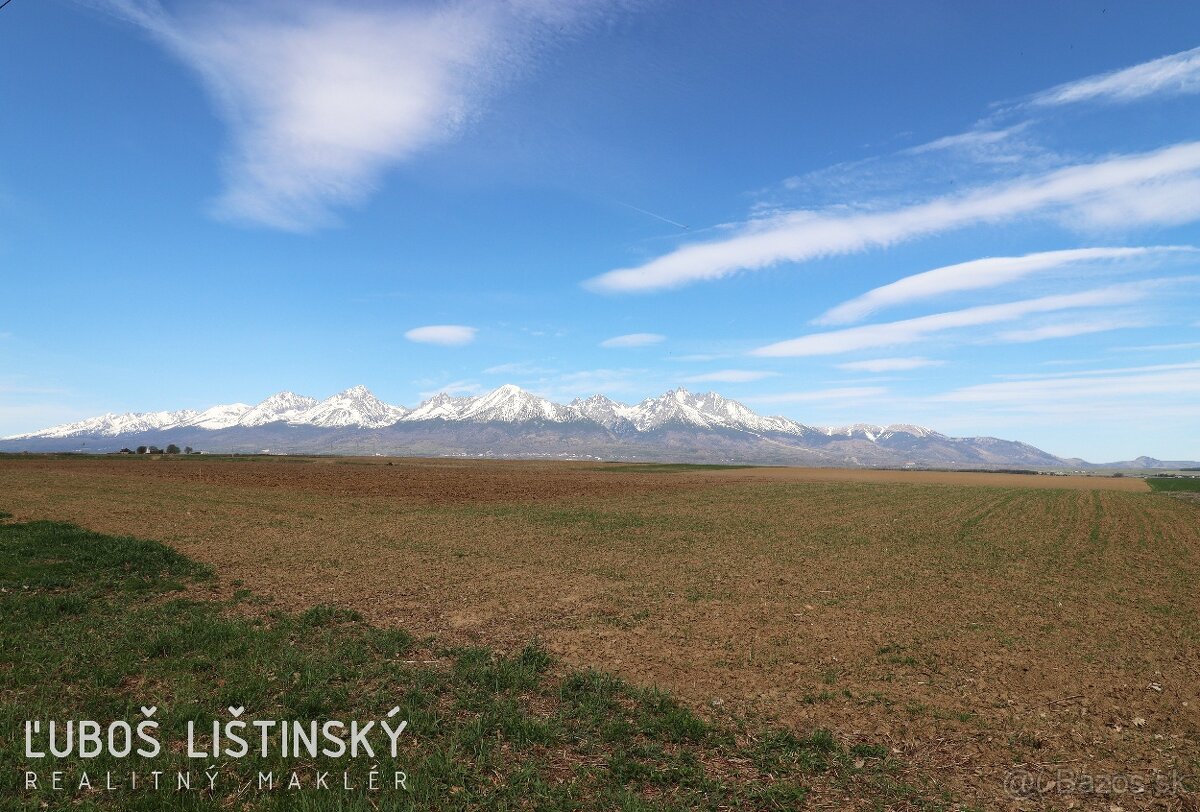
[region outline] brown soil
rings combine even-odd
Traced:
[[[1004,776],[1019,769],[1052,779],[1056,773],[1194,776],[1200,769],[1200,505],[1149,493],[1142,480],[997,474],[783,469],[664,469],[614,465],[420,460],[220,460],[213,459],[0,458],[0,506],[20,519],[48,518],[164,541],[283,606],[300,608],[323,602],[353,607],[372,620],[453,641],[517,647],[536,635],[567,662],[613,670],[637,682],[668,687],[707,713],[758,713],[804,730],[827,726],[846,742],[882,743],[901,756],[913,783],[943,787],[961,802],[983,808],[1184,808],[1178,795],[1059,792],[1023,802],[1005,793]],[[822,787],[811,802],[816,809],[852,807],[833,787]]]

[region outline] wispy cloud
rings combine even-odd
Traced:
[[[737,383],[758,381],[771,377],[775,377],[780,374],[772,371],[727,369],[682,378],[683,382],[692,383],[721,382],[728,383]]]
[[[1031,379],[1075,378],[1097,376],[1126,375],[1167,371],[1200,369],[1200,361],[1166,364],[1142,365],[1131,367],[1105,368],[1090,370],[1077,370],[1066,372],[1009,374],[1001,374],[994,377],[1012,380]],[[1062,363],[1087,363],[1071,361]]]
[[[1200,217],[1200,168],[1200,142],[1186,142],[1148,153],[1117,156],[1093,163],[1070,166],[1030,177],[980,187],[963,194],[939,197],[920,204],[880,211],[795,211],[747,224],[724,239],[686,245],[641,265],[610,271],[586,282],[588,288],[606,292],[648,291],[673,288],[699,281],[717,279],[742,271],[883,247],[969,225],[1003,221],[1020,215],[1053,214],[1077,226],[1101,225],[1122,217],[1125,225],[1150,222],[1179,223]]]
[[[1008,139],[1015,133],[1025,128],[1028,123],[1022,123],[1012,127],[1001,129],[990,129],[982,128],[943,137],[910,148],[904,151],[911,154],[919,154],[949,149],[975,148],[981,146],[991,146]]]
[[[1047,378],[1032,378],[964,387],[938,396],[937,400],[952,402],[977,402],[1018,408],[1043,409],[1049,403],[1067,407],[1073,406],[1083,413],[1090,413],[1094,404],[1128,397],[1145,398],[1149,396],[1179,396],[1200,394],[1200,363],[1189,366],[1160,371],[1135,371],[1129,374],[1095,375],[1078,375]]]
[[[832,308],[814,321],[820,324],[842,324],[854,322],[883,309],[959,292],[997,287],[1032,275],[1095,262],[1126,260],[1179,252],[1195,252],[1194,248],[1187,246],[1156,246],[1152,247],[1099,247],[1049,251],[1009,257],[990,257],[941,267],[909,276],[867,292]]]
[[[684,362],[706,362],[734,357],[736,353],[724,352],[726,353],[700,353],[671,356],[669,360]]]
[[[1037,94],[1029,101],[1033,106],[1047,107],[1091,101],[1127,102],[1153,96],[1190,94],[1200,92],[1200,47],[1166,56],[1130,67],[1062,84]]]
[[[1170,343],[1147,345],[1134,346],[1114,347],[1108,349],[1109,352],[1156,352],[1200,349],[1200,342],[1182,342],[1178,343]]]
[[[418,343],[425,343],[446,346],[461,346],[471,343],[476,336],[477,328],[463,325],[428,325],[407,330],[404,335],[408,340]]]
[[[1052,339],[1064,338],[1128,328],[1144,326],[1145,323],[1127,320],[1109,319],[1107,320],[1075,321],[1048,325],[1027,329],[1000,332],[995,337],[997,341],[1013,343],[1028,343]]]
[[[600,346],[606,348],[631,348],[642,347],[660,343],[664,341],[666,337],[660,334],[652,333],[633,333],[613,337],[600,342]]]
[[[600,3],[558,5],[544,2],[422,4],[404,7],[374,3],[269,2],[182,4],[169,11],[156,0],[91,0],[140,25],[201,77],[230,131],[232,143],[225,160],[225,188],[215,206],[220,217],[291,230],[306,230],[332,221],[331,209],[363,200],[377,185],[384,170],[456,135],[480,113],[485,101],[501,86],[527,69],[540,48],[571,33]]]
[[[775,394],[744,398],[749,403],[775,404],[798,403],[820,401],[846,401],[877,397],[884,394],[888,391],[885,387],[873,386],[869,387],[843,387],[818,390]]]
[[[535,375],[552,373],[555,370],[527,362],[515,362],[502,364],[489,367],[483,370],[483,374],[494,375]]]
[[[944,361],[920,357],[895,357],[863,360],[843,363],[836,365],[839,369],[852,371],[871,372],[878,373],[913,370],[920,368],[943,365]]]
[[[752,351],[753,355],[775,357],[827,355],[858,350],[910,344],[944,331],[1011,321],[1033,314],[1073,309],[1127,304],[1144,298],[1152,287],[1165,283],[1162,279],[1112,286],[1077,293],[1049,296],[993,305],[986,305],[887,323],[869,325],[813,334],[765,346]]]
[[[1054,153],[1027,136],[1034,122],[1027,120],[1005,127],[997,127],[990,120],[983,120],[971,129],[964,132],[941,137],[901,151],[898,155],[906,157],[923,157],[945,163],[949,158],[952,165],[958,160],[966,159],[978,166],[989,165],[1001,166],[1021,163],[1028,166],[1032,163],[1041,164],[1052,158]]]

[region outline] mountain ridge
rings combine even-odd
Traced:
[[[508,383],[476,396],[433,395],[412,408],[384,403],[362,384],[320,400],[283,390],[252,406],[242,403],[173,411],[112,413],[0,439],[0,450],[73,450],[82,444],[94,451],[115,450],[121,444],[151,444],[170,435],[198,448],[213,451],[273,450],[277,453],[348,453],[369,444],[376,452],[394,454],[670,460],[866,466],[1039,467],[1044,468],[1123,467],[1157,468],[1167,465],[1151,458],[1138,458],[1133,466],[1120,463],[1092,464],[1073,458],[1059,458],[1025,443],[989,437],[951,437],[925,427],[901,423],[885,425],[862,424],[834,427],[811,426],[780,416],[764,416],[716,392],[694,393],[680,387],[630,406],[600,394],[559,404]]]

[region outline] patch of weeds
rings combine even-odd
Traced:
[[[299,616],[298,621],[301,626],[312,627],[318,627],[344,623],[352,623],[359,622],[363,619],[359,613],[351,609],[331,606],[323,604],[318,604],[307,610]]]
[[[883,758],[887,757],[889,752],[886,746],[866,743],[860,743],[851,746],[850,751],[851,755],[863,758]]]
[[[822,691],[818,694],[806,694],[802,700],[804,703],[809,705],[828,702],[833,700],[837,695],[828,691]]]
[[[401,797],[386,797],[363,788],[346,792],[237,793],[260,770],[288,771],[297,764],[276,755],[229,761],[221,767],[227,791],[180,796],[181,808],[200,810],[468,809],[627,810],[795,809],[819,776],[852,777],[860,791],[884,800],[885,764],[860,771],[851,759],[878,752],[867,744],[845,749],[827,729],[805,735],[733,721],[707,722],[666,692],[635,687],[599,670],[561,670],[538,642],[510,654],[478,648],[440,650],[400,629],[374,628],[353,611],[321,604],[298,614],[276,611],[243,618],[235,609],[253,600],[240,585],[229,603],[178,598],[174,593],[187,583],[213,577],[210,570],[157,543],[94,534],[69,525],[37,522],[0,527],[0,636],[0,729],[15,730],[29,714],[45,719],[135,719],[142,705],[157,704],[162,741],[183,742],[188,721],[206,729],[239,704],[257,719],[378,719],[393,706],[408,726],[399,755],[410,789]],[[20,735],[0,740],[0,795],[32,809],[44,806],[48,797],[17,785],[27,764]],[[52,800],[85,811],[161,809],[161,797],[124,788]],[[152,767],[170,773],[195,767],[180,749],[165,748]],[[119,773],[128,766],[104,754],[87,762],[89,774]],[[305,767],[339,772],[354,764],[319,756]]]

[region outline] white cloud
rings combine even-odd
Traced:
[[[975,148],[981,146],[993,145],[1007,139],[1016,132],[1025,128],[1029,124],[1023,123],[1012,127],[1000,130],[986,129],[977,129],[942,137],[906,150],[905,152],[917,154],[948,149]]]
[[[1129,374],[1099,375],[1079,375],[1048,378],[1032,378],[964,387],[938,396],[934,399],[950,402],[976,402],[1026,409],[1043,409],[1049,404],[1077,408],[1077,414],[1089,415],[1095,407],[1121,399],[1157,396],[1181,397],[1200,394],[1200,363],[1182,368],[1163,371],[1140,371]]]
[[[331,221],[330,209],[361,201],[374,189],[385,169],[459,133],[500,85],[524,71],[541,44],[569,35],[590,4],[561,7],[542,2],[425,4],[405,7],[375,3],[264,2],[184,4],[169,12],[155,0],[93,0],[143,27],[200,76],[232,135],[225,161],[225,188],[215,206],[219,216],[290,230],[305,230]]]
[[[879,373],[883,372],[904,371],[945,364],[944,361],[919,357],[898,357],[894,358],[881,358],[842,363],[835,366],[843,370],[872,372]]]
[[[887,392],[887,388],[875,386],[871,387],[844,387],[802,392],[796,392],[767,395],[744,399],[750,403],[773,404],[821,401],[846,401],[877,397]]]
[[[1051,153],[1033,141],[1023,136],[1034,122],[1024,121],[1002,129],[995,129],[985,120],[966,132],[946,136],[903,150],[898,154],[908,156],[922,156],[942,162],[955,159],[965,158],[979,165],[1010,165],[1020,162],[1026,164],[1033,162],[1041,163],[1051,157]]]
[[[408,340],[419,343],[426,343],[447,346],[461,346],[471,343],[476,336],[477,328],[459,325],[430,325],[410,329],[404,335]]]
[[[951,293],[996,287],[1031,275],[1091,262],[1124,260],[1195,250],[1189,246],[1119,247],[1102,247],[1049,251],[1011,257],[989,257],[941,267],[909,276],[867,292],[830,309],[815,321],[821,324],[842,324],[854,322],[885,308],[932,298]]]
[[[724,359],[734,357],[735,353],[699,353],[695,354],[690,354],[675,356],[671,356],[669,360],[684,362],[705,362]]]
[[[1200,349],[1200,342],[1183,342],[1179,343],[1173,343],[1149,345],[1117,347],[1109,348],[1108,352],[1154,352],[1184,350]]]
[[[1062,84],[1037,94],[1030,100],[1034,106],[1053,106],[1090,101],[1126,102],[1157,95],[1180,95],[1200,92],[1200,48],[1195,48],[1130,67]]]
[[[727,276],[742,270],[762,269],[784,262],[798,262],[881,247],[974,224],[1004,221],[1019,215],[1050,212],[1078,226],[1105,225],[1118,212],[1133,216],[1137,222],[1180,222],[1200,216],[1200,195],[1193,201],[1187,196],[1200,180],[1200,142],[1186,142],[1149,153],[1117,156],[1094,163],[1066,167],[1031,177],[979,187],[966,193],[941,197],[916,205],[880,211],[795,211],[747,224],[731,237],[686,245],[641,265],[610,271],[587,281],[586,286],[598,291],[619,292],[659,290]]]
[[[664,335],[653,333],[634,333],[612,337],[603,341],[598,345],[606,348],[633,348],[647,346],[660,343],[666,339]]]
[[[1200,362],[1186,362],[1182,363],[1146,365],[1132,367],[1106,368],[1091,370],[1078,370],[1066,372],[1044,373],[1003,374],[994,377],[1009,379],[1031,379],[1076,378],[1094,376],[1126,375],[1153,372],[1200,369]],[[1086,361],[1064,362],[1059,363],[1089,363]]]
[[[1145,282],[1111,286],[1078,293],[1049,296],[1001,304],[980,306],[894,322],[868,325],[809,335],[765,346],[752,351],[753,355],[775,357],[823,355],[913,343],[943,331],[1016,320],[1028,315],[1077,308],[1126,304],[1145,297],[1150,287],[1161,284],[1162,280],[1149,280]]]
[[[483,373],[491,375],[534,375],[552,373],[553,369],[542,367],[526,362],[515,362],[497,365],[484,369]]]
[[[996,339],[1002,342],[1019,343],[1028,343],[1051,339],[1064,338],[1133,327],[1145,326],[1140,322],[1134,322],[1126,320],[1109,320],[1081,321],[1053,324],[1023,330],[1007,331],[997,334]]]
[[[684,382],[691,383],[718,382],[732,383],[751,382],[780,375],[776,372],[750,370],[728,369],[686,377],[682,379]]]

